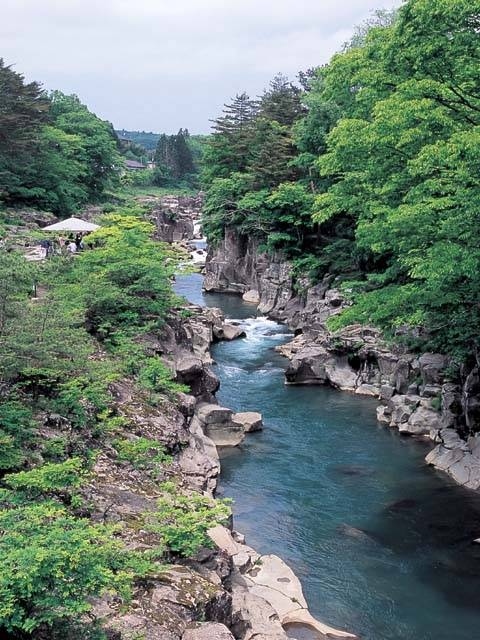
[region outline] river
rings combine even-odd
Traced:
[[[328,624],[356,633],[365,640],[473,640],[480,637],[480,545],[471,541],[480,535],[480,497],[454,484],[448,477],[427,467],[423,460],[429,447],[375,422],[375,400],[318,386],[285,386],[283,372],[287,362],[272,349],[292,337],[285,326],[255,315],[255,308],[232,295],[201,294],[202,276],[195,274],[178,278],[176,290],[192,302],[221,308],[227,317],[242,321],[247,338],[213,345],[212,354],[221,384],[217,397],[220,403],[237,411],[255,410],[263,413],[265,430],[248,436],[242,446],[221,453],[222,470],[219,493],[234,499],[235,528],[246,535],[248,543],[262,553],[276,553],[289,563],[300,578],[312,614]]]

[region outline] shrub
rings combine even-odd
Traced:
[[[20,491],[30,496],[34,496],[56,494],[60,492],[69,492],[73,489],[77,489],[85,478],[84,463],[80,458],[72,458],[60,463],[48,463],[30,470],[6,475],[4,479],[5,484],[13,490]]]
[[[58,505],[47,502],[0,511],[0,627],[11,633],[25,632],[29,634],[42,625],[53,626],[56,622],[69,617],[78,618],[91,609],[90,598],[109,590],[128,598],[133,572],[128,556],[119,542],[112,537],[114,528],[102,525],[92,526],[89,521],[74,518]]]
[[[172,457],[165,452],[165,448],[160,442],[146,438],[140,437],[132,440],[126,439],[114,441],[114,446],[117,451],[119,460],[124,460],[129,462],[137,469],[157,468],[161,465],[169,465],[172,461]]]
[[[173,380],[173,372],[157,357],[146,358],[144,365],[140,371],[138,378],[139,384],[149,391],[171,394],[189,391],[188,386],[177,383]]]
[[[158,512],[153,516],[154,520],[147,525],[147,529],[160,535],[164,544],[173,552],[185,557],[193,556],[202,546],[212,547],[213,543],[207,535],[208,530],[220,524],[226,524],[231,515],[230,500],[214,500],[207,496],[197,493],[186,495],[178,494],[176,486],[172,483],[165,483],[161,486],[165,491],[165,495],[158,500]]]
[[[26,455],[25,446],[32,441],[34,424],[32,411],[17,399],[10,399],[0,404],[0,470],[10,470],[20,467],[25,461],[27,457]]]

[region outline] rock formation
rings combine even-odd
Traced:
[[[273,319],[287,323],[298,335],[289,343],[276,349],[290,360],[285,375],[287,384],[323,384],[346,391],[377,397],[381,403],[376,414],[380,422],[399,429],[402,434],[431,439],[436,447],[427,458],[427,462],[448,473],[460,484],[473,489],[480,487],[480,454],[477,450],[480,439],[476,434],[480,429],[480,381],[479,366],[461,373],[460,378],[450,378],[448,358],[442,354],[426,353],[418,356],[399,347],[387,344],[378,329],[354,324],[335,333],[328,331],[326,321],[345,307],[346,303],[332,276],[327,276],[318,284],[311,287],[307,278],[294,279],[291,265],[279,255],[268,256],[258,251],[258,242],[254,239],[239,236],[227,229],[223,242],[210,251],[205,270],[204,288],[208,291],[222,291],[241,294],[245,300],[258,304],[258,310]]]

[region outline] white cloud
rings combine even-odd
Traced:
[[[354,27],[376,8],[374,0],[104,0],[3,0],[0,27],[1,56],[30,79],[40,80],[47,87],[78,93],[90,108],[119,127],[173,131],[187,125],[191,131],[207,131],[208,119],[218,114],[222,104],[238,91],[246,90],[253,95],[258,94],[274,74],[281,71],[293,77],[298,70],[325,63],[351,34]],[[378,0],[383,9],[398,6],[401,0]]]

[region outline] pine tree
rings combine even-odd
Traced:
[[[25,83],[23,76],[15,72],[0,59],[0,197],[4,196],[8,197],[9,191],[21,184],[21,177],[24,169],[28,167],[30,156],[38,148],[41,126],[46,120],[49,107],[49,102],[38,83]]]
[[[279,74],[271,81],[269,89],[265,91],[260,100],[260,112],[263,117],[268,120],[273,120],[282,125],[290,126],[302,115],[303,111],[301,101],[301,90],[290,82],[286,76]]]
[[[223,115],[213,121],[212,128],[214,132],[209,142],[206,153],[209,160],[209,171],[205,177],[206,181],[210,181],[216,177],[225,177],[232,171],[240,172],[245,170],[247,165],[252,142],[254,135],[254,126],[258,110],[258,103],[252,100],[245,92],[236,96],[232,103],[224,106]]]

